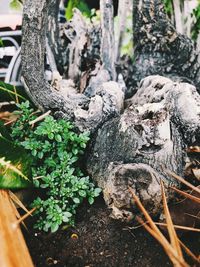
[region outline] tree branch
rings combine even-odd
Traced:
[[[100,0],[101,23],[102,38],[101,41],[101,58],[103,65],[103,66],[109,73],[111,77],[111,81],[116,79],[115,66],[115,51],[114,30],[114,24],[113,5],[113,1],[111,0]]]

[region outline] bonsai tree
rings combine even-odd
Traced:
[[[129,219],[133,214],[133,207],[128,186],[133,188],[150,212],[157,214],[160,210],[161,198],[160,179],[168,186],[172,184],[178,186],[177,182],[167,174],[167,170],[175,171],[178,175],[183,175],[186,159],[186,151],[190,146],[199,146],[200,122],[199,113],[200,99],[199,95],[200,87],[200,60],[199,55],[192,40],[185,36],[178,33],[167,16],[161,0],[135,0],[132,7],[133,25],[134,62],[129,65],[128,77],[129,83],[125,85],[123,78],[123,65],[120,73],[116,68],[116,64],[120,65],[118,54],[119,44],[115,45],[114,37],[113,0],[100,0],[100,19],[99,23],[92,21],[87,23],[79,11],[75,9],[73,17],[60,30],[58,24],[58,14],[59,0],[55,1],[51,0],[26,0],[24,4],[23,25],[22,30],[23,34],[21,54],[22,58],[22,79],[27,92],[35,104],[43,111],[51,110],[56,118],[62,118],[72,121],[79,131],[90,131],[92,138],[86,157],[86,169],[92,177],[103,190],[104,197],[107,205],[113,209],[114,218]],[[45,78],[45,53],[47,53],[53,74],[51,84]],[[119,1],[119,6],[124,8],[119,12],[120,20],[123,25],[123,14],[133,1]]]

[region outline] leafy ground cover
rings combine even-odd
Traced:
[[[102,191],[94,185],[88,176],[84,175],[79,166],[80,158],[84,153],[89,137],[88,133],[77,133],[72,124],[62,119],[58,120],[54,119],[48,112],[43,115],[37,110],[27,101],[19,103],[19,97],[24,101],[24,97],[17,93],[15,88],[6,85],[2,83],[1,90],[7,97],[7,101],[14,100],[13,111],[6,111],[8,116],[14,116],[13,120],[9,118],[7,122],[1,121],[0,128],[0,188],[13,189],[31,188],[35,193],[36,197],[31,206],[36,209],[35,213],[37,220],[34,227],[41,230],[55,232],[63,224],[70,225],[74,225],[76,210],[85,198],[93,205],[94,199]],[[5,112],[2,112],[2,118],[6,118]]]
[[[34,227],[47,231],[51,229],[51,233],[57,231],[59,227],[62,223],[66,223],[72,225],[74,224],[74,217],[77,208],[84,198],[87,198],[90,204],[93,204],[94,198],[98,196],[101,190],[95,187],[88,177],[83,174],[77,163],[81,154],[83,154],[89,139],[88,133],[76,133],[72,124],[63,120],[55,120],[52,116],[48,115],[40,122],[36,122],[37,117],[34,111],[30,106],[29,102],[24,102],[18,106],[19,110],[14,113],[20,116],[12,127],[11,137],[15,140],[15,145],[23,148],[28,151],[32,158],[31,171],[33,181],[33,185],[37,188],[45,189],[46,194],[46,198],[37,197],[32,204],[36,209],[38,220]]]

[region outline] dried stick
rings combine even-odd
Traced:
[[[19,224],[16,226],[17,219],[15,213],[16,215],[16,209],[13,205],[10,199],[9,192],[5,190],[0,190],[0,211],[1,209],[0,216],[0,267],[33,267],[32,261],[21,231]]]
[[[115,80],[116,76],[115,69],[115,63],[114,65],[115,59],[115,51],[114,30],[114,24],[113,5],[113,1],[111,0],[100,0],[101,23],[102,38],[101,39],[101,58],[104,68],[108,71],[110,75],[112,80]]]
[[[46,116],[50,115],[51,111],[50,110],[48,111],[35,119],[29,122],[29,125],[33,125],[37,122],[43,120]]]

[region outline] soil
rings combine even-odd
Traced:
[[[135,229],[130,229],[131,227],[109,217],[110,212],[106,207],[104,202],[101,197],[91,206],[87,205],[83,205],[78,212],[76,226],[73,228],[62,229],[53,234],[47,234],[32,230],[29,226],[29,231],[24,233],[34,263],[36,267],[45,267],[49,266],[62,267],[128,267],[149,267],[172,266],[168,258],[162,248],[142,227]],[[191,235],[184,237],[184,242],[192,248],[194,252],[199,253],[198,243],[200,242],[200,235]]]

